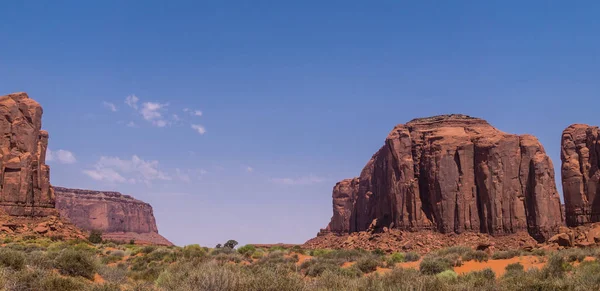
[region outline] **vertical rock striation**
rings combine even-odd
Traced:
[[[481,232],[495,235],[513,233],[520,230],[527,230],[537,240],[544,240],[557,231],[563,220],[559,196],[556,189],[552,162],[536,138],[529,135],[515,135],[502,132],[491,126],[484,120],[463,115],[444,115],[413,120],[406,124],[396,126],[388,136],[383,147],[374,155],[363,169],[359,178],[344,180],[336,185],[333,192],[334,210],[333,218],[324,232],[345,233],[385,227],[413,230],[424,229],[433,229],[443,233]]]
[[[42,112],[42,107],[25,93],[14,93],[0,97],[0,209],[13,216],[42,216],[55,215],[54,202],[54,194],[49,182],[49,168],[45,163],[45,159],[48,142],[48,132],[41,130]]]
[[[598,127],[581,124],[573,124],[564,130],[562,135],[561,152],[562,167],[561,167],[563,190],[565,201],[566,222],[568,226],[576,226],[588,223],[600,221],[600,131]]]

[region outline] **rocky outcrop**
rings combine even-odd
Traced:
[[[323,232],[344,233],[387,228],[407,230],[432,229],[442,233],[482,232],[494,235],[514,233],[526,229],[537,240],[545,240],[556,233],[563,220],[559,196],[556,189],[552,162],[536,138],[529,135],[517,135],[504,133],[491,126],[484,120],[463,115],[444,115],[418,119],[396,126],[388,136],[383,147],[373,156],[362,171],[359,178],[342,181],[335,186],[333,194],[334,212],[331,222]]]
[[[599,127],[580,124],[574,124],[565,129],[562,134],[561,151],[562,169],[561,167],[563,190],[565,201],[566,222],[568,226],[576,226],[588,223],[600,221],[600,133]]]
[[[15,93],[0,97],[0,208],[6,213],[13,216],[47,216],[56,214],[54,207],[54,194],[49,182],[49,168],[45,163],[45,158],[48,141],[48,132],[41,130],[43,108],[25,93]]]
[[[104,239],[115,239],[121,241],[127,241],[134,240],[138,243],[145,243],[165,245],[171,245],[171,243],[163,237],[159,235],[151,205],[127,195],[116,192],[106,192],[64,188],[60,187],[54,187],[56,196],[56,207],[59,211],[62,217],[66,218],[79,227],[86,230],[102,230]]]

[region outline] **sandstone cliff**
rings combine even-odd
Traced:
[[[342,181],[335,186],[333,193],[333,217],[325,232],[344,233],[373,229],[394,228],[406,230],[433,229],[442,233],[460,233],[468,231],[487,233],[494,235],[513,233],[526,229],[537,240],[545,240],[558,231],[563,221],[559,196],[556,189],[552,162],[536,138],[529,135],[517,135],[504,133],[491,126],[484,120],[463,115],[445,115],[418,119],[396,126],[388,136],[383,147],[373,156],[362,171],[360,177]]]
[[[171,243],[163,237],[159,235],[151,205],[127,195],[116,192],[106,192],[64,188],[60,187],[54,187],[56,198],[56,207],[59,211],[62,217],[66,218],[79,227],[86,230],[99,230],[103,232],[103,238],[124,241],[134,240],[138,243],[145,243],[167,245],[171,245]]]
[[[596,222],[600,222],[600,131],[598,127],[581,124],[573,124],[563,131],[561,145],[562,175],[563,191],[565,202],[566,221],[568,226],[577,226],[585,223]]]
[[[41,130],[42,114],[43,110],[37,102],[29,98],[26,93],[15,93],[0,97],[0,208],[9,215],[18,216],[46,216],[55,214],[54,203],[54,194],[49,182],[49,168],[45,163],[45,158],[48,141],[48,132]]]

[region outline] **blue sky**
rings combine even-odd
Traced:
[[[571,123],[599,124],[600,84],[600,3],[593,1],[131,1],[4,1],[0,6],[0,95],[24,90],[44,106],[43,127],[50,132],[51,183],[58,186],[121,191],[153,204],[160,232],[178,245],[197,243],[210,246],[235,238],[242,243],[301,243],[315,235],[331,217],[331,190],[337,180],[356,176],[395,125],[419,117],[448,113],[462,113],[483,118],[505,132],[534,134],[541,140],[558,170],[560,166],[560,132]]]

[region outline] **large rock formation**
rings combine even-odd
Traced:
[[[49,168],[45,163],[45,158],[48,141],[48,132],[41,130],[42,108],[37,102],[29,98],[26,93],[15,93],[0,97],[0,209],[13,216],[46,216],[56,214],[54,207],[54,194],[49,182]]]
[[[373,229],[394,228],[409,230],[434,229],[442,233],[473,231],[497,235],[526,230],[537,240],[545,240],[558,231],[563,221],[559,196],[556,189],[552,162],[536,138],[529,135],[517,135],[504,133],[491,126],[484,120],[463,115],[446,115],[427,118],[415,119],[406,124],[396,126],[388,136],[383,147],[373,156],[362,171],[360,177],[339,182],[333,190],[333,217],[325,232],[344,233]]]
[[[562,135],[561,149],[563,191],[565,202],[566,221],[568,226],[577,226],[585,223],[596,222],[600,222],[600,131],[598,127],[581,124],[574,124],[565,129]]]
[[[151,205],[127,195],[116,192],[106,192],[64,188],[60,187],[54,187],[56,196],[56,207],[59,211],[62,217],[66,218],[79,227],[86,230],[102,230],[104,239],[116,239],[122,241],[129,241],[133,239],[138,243],[145,243],[167,245],[171,245],[171,243],[163,237],[159,235]]]

